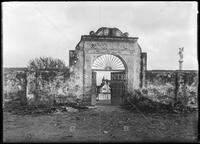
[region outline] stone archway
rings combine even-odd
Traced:
[[[101,101],[115,105],[123,104],[124,98],[127,92],[127,74],[128,70],[127,65],[124,60],[120,56],[111,54],[106,54],[102,55],[99,55],[94,61],[91,67],[92,71],[92,103],[95,104],[96,104],[96,100]],[[103,93],[99,91],[100,86],[98,82],[100,77],[97,76],[101,76],[99,75],[98,75],[100,72],[102,78],[104,79],[102,72],[106,72],[109,77],[109,78],[105,80],[109,81],[110,92],[104,92]],[[105,96],[105,99],[101,98],[101,96]]]
[[[83,100],[86,104],[90,104],[95,105],[94,97],[95,99],[94,93],[93,80],[95,76],[93,73],[93,69],[92,66],[95,60],[103,55],[112,55],[120,59],[124,65],[125,69],[124,73],[126,80],[127,92],[132,92],[136,89],[142,88],[144,86],[145,82],[146,58],[146,53],[143,53],[137,41],[139,39],[136,37],[129,37],[127,33],[122,33],[119,29],[115,28],[110,28],[102,27],[95,32],[91,31],[89,35],[85,35],[81,36],[81,40],[77,45],[75,50],[71,50],[69,54],[69,63],[71,68],[74,69],[74,78],[77,83],[79,83],[80,88],[78,90],[79,98]],[[113,70],[112,65],[107,67],[103,67],[109,70]]]

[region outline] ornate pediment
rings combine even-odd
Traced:
[[[129,34],[127,32],[123,33],[117,28],[110,28],[106,27],[102,27],[100,28],[95,32],[93,31],[90,32],[91,37],[92,36],[101,36],[116,37],[128,37]]]

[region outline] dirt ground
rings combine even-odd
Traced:
[[[197,135],[197,113],[186,114],[158,113],[154,112],[150,113],[146,113],[142,112],[133,110],[125,110],[118,106],[111,106],[107,105],[102,106],[100,105],[95,108],[88,109],[75,112],[65,112],[45,114],[23,115],[12,114],[8,112],[4,112],[3,117],[3,141],[6,142],[71,142],[75,141],[84,142],[106,142],[113,141],[117,142],[122,141],[124,142],[129,141],[135,142],[156,141],[181,141],[185,142],[190,141],[196,141]]]

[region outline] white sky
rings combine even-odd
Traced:
[[[81,35],[88,35],[91,30],[95,31],[101,27],[117,27],[123,32],[128,32],[130,37],[139,37],[138,42],[141,47],[143,52],[147,52],[147,69],[178,69],[178,61],[179,57],[178,52],[178,47],[184,47],[184,58],[183,69],[198,69],[197,56],[197,2],[3,2],[3,67],[25,67],[30,59],[41,56],[49,56],[62,59],[68,66],[68,51],[74,49],[80,40]]]

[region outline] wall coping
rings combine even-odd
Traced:
[[[198,73],[198,70],[146,70],[146,72],[181,72],[179,73],[184,72],[194,72]]]
[[[146,72],[198,72],[198,70],[161,70],[157,69],[159,70],[146,70]],[[3,67],[3,70],[29,70],[25,67]],[[38,69],[41,70],[48,70],[46,71],[51,70],[66,70],[70,68],[65,68],[63,69]]]
[[[28,71],[28,68],[24,67],[4,67],[3,70],[6,71],[12,70],[21,71]],[[60,71],[69,70],[69,68],[65,68],[61,69],[38,69],[38,71]],[[32,70],[30,71],[34,71],[36,70]]]
[[[4,66],[3,71],[12,70],[16,70],[20,71],[24,70],[24,71],[28,69],[25,67],[5,67]]]

